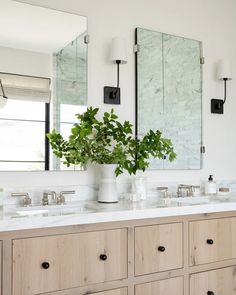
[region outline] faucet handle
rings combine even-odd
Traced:
[[[70,194],[75,194],[75,191],[73,190],[69,191],[61,191],[58,197],[57,198],[57,204],[59,205],[67,203],[65,201],[65,195]]]
[[[11,196],[14,197],[24,197],[23,201],[22,205],[23,203],[23,207],[27,207],[32,205],[32,201],[31,198],[30,198],[28,193],[11,193]]]

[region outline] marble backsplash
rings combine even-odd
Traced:
[[[71,185],[67,186],[63,185],[53,186],[30,186],[30,185],[18,187],[13,186],[5,187],[0,187],[0,205],[10,205],[19,206],[21,201],[22,201],[22,197],[12,197],[11,194],[14,193],[28,193],[32,200],[32,205],[41,205],[42,202],[43,192],[54,191],[58,194],[62,191],[69,191],[74,190],[76,194],[66,195],[66,203],[75,202],[89,200],[96,200],[98,192],[98,184],[92,184],[90,185]],[[179,182],[165,182],[165,183],[156,181],[148,182],[147,180],[147,197],[158,197],[157,187],[164,186],[168,187],[168,189],[170,196],[175,196]],[[126,195],[131,192],[131,183],[132,179],[121,182],[117,181],[117,186],[120,198],[126,198]],[[236,193],[236,180],[234,181],[221,180],[217,182],[217,187],[226,187],[230,188],[230,193]],[[201,186],[200,193],[204,195],[204,188],[205,182],[197,181],[194,183],[184,183],[186,184],[197,185]]]

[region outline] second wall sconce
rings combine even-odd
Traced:
[[[112,39],[112,42],[110,50],[110,61],[111,61],[117,65],[117,87],[113,87],[107,86],[104,87],[104,103],[109,104],[120,104],[120,100],[121,92],[119,87],[120,79],[120,64],[126,64],[127,62],[127,57],[126,44],[124,39],[119,37],[117,37]]]
[[[212,99],[211,102],[211,113],[222,114],[224,113],[224,105],[226,101],[227,95],[227,81],[232,80],[231,69],[230,64],[229,62],[225,60],[221,60],[218,65],[217,70],[217,79],[220,80],[224,81],[224,98],[223,100],[219,99]]]

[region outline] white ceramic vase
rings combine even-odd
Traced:
[[[100,179],[98,197],[98,202],[105,203],[114,203],[118,202],[118,194],[116,180],[115,170],[117,166],[116,164],[101,164],[100,167]]]

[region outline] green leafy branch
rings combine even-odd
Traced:
[[[74,165],[84,165],[90,162],[100,164],[117,164],[116,177],[126,170],[131,174],[135,174],[139,170],[145,171],[149,165],[150,157],[162,159],[168,156],[169,161],[173,161],[176,157],[171,140],[163,137],[160,131],[155,131],[150,130],[142,139],[138,139],[133,136],[132,125],[128,120],[121,124],[113,109],[109,112],[105,112],[101,120],[97,120],[98,108],[89,107],[85,113],[76,115],[79,123],[74,124],[71,130],[71,134],[67,140],[54,130],[47,135],[51,145],[53,152],[58,158],[62,158],[64,162],[67,166]]]

